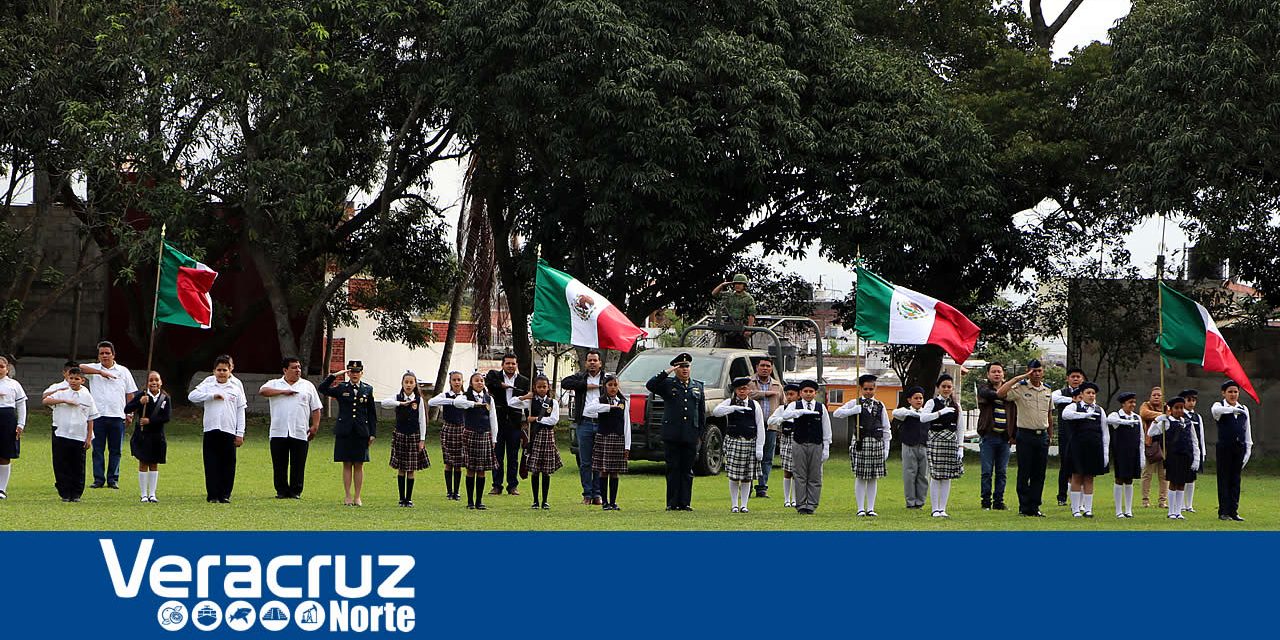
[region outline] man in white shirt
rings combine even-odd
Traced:
[[[51,445],[56,488],[63,502],[80,502],[85,482],[85,450],[90,447],[94,435],[95,419],[100,416],[92,393],[83,388],[84,377],[79,368],[71,368],[66,375],[67,388],[56,391],[42,399],[43,405],[52,407],[54,434]]]
[[[193,403],[203,404],[204,410],[203,425],[203,454],[207,500],[211,503],[229,503],[234,484],[236,461],[236,448],[243,445],[245,430],[245,411],[247,403],[240,386],[230,382],[230,364],[224,355],[215,360],[214,383],[202,383],[189,393],[188,398]]]
[[[318,393],[311,382],[302,377],[302,370],[299,359],[295,357],[285,357],[282,363],[283,374],[282,378],[269,381],[260,387],[260,395],[268,399],[270,411],[270,449],[273,467],[273,475],[277,499],[300,499],[303,490],[308,444],[318,431],[322,406]]]
[[[90,488],[108,487],[118,489],[119,472],[123,438],[126,426],[125,404],[139,391],[130,370],[116,362],[114,345],[108,341],[103,341],[98,344],[98,363],[79,364],[79,368],[89,381],[89,388],[100,415],[95,421],[92,452],[94,481]]]

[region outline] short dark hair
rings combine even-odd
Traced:
[[[597,349],[591,348],[586,351],[584,355],[584,360],[593,354],[599,358],[603,359],[601,352]]]
[[[1070,376],[1070,375],[1074,373],[1078,373],[1082,376],[1086,376],[1084,370],[1078,367],[1072,367],[1067,370],[1066,375]]]
[[[231,363],[230,356],[224,355],[220,355],[216,357],[214,364],[214,369],[219,365],[227,365],[230,369]]]
[[[109,348],[114,356],[116,349],[113,343],[106,340],[102,340],[96,345],[96,349]]]
[[[993,361],[988,363],[987,367],[988,373],[992,367],[999,367],[1004,371],[1005,367],[1003,363],[998,361]]]
[[[78,366],[70,368],[67,372],[67,376],[69,377],[73,375],[75,376],[84,377],[84,374]]]
[[[504,362],[508,359],[518,360],[517,355],[511,352],[506,352],[502,357],[502,361]]]
[[[292,356],[286,356],[282,358],[281,365],[281,369],[288,369],[294,363],[300,363],[300,359],[296,357]]]
[[[231,365],[233,361],[232,356],[228,354],[221,354],[216,358],[220,360],[225,358],[227,365]]]
[[[78,364],[73,361],[69,360],[64,363],[62,368],[64,373],[68,371],[73,368],[77,368]]]

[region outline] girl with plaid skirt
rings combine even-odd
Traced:
[[[167,443],[164,426],[171,420],[171,398],[162,388],[162,380],[158,371],[149,371],[145,391],[135,395],[125,406],[125,413],[135,416],[133,433],[130,438],[130,452],[138,461],[140,501],[144,503],[157,503],[156,490],[158,483],[158,466],[167,462]]]
[[[605,487],[606,498],[601,510],[612,511],[621,510],[616,501],[621,473],[626,473],[631,443],[631,427],[626,408],[625,398],[620,392],[620,383],[614,374],[607,374],[602,378],[603,390],[597,400],[588,400],[584,408],[584,416],[594,417],[598,425],[593,445],[592,460],[592,469],[598,472]]]
[[[406,371],[402,377],[402,390],[394,396],[381,400],[382,408],[395,410],[395,421],[389,466],[398,471],[399,507],[413,507],[412,496],[416,471],[430,467],[428,455],[425,448],[427,429],[426,403],[422,401],[416,376],[412,371]]]
[[[1109,461],[1109,444],[1110,434],[1104,423],[1106,414],[1096,403],[1098,387],[1094,382],[1084,382],[1077,389],[1082,399],[1065,407],[1062,413],[1062,419],[1072,421],[1072,435],[1067,451],[1071,473],[1069,491],[1070,506],[1074,517],[1093,518],[1094,477],[1107,473]]]
[[[1148,435],[1153,438],[1160,437],[1165,453],[1165,468],[1169,483],[1168,519],[1186,519],[1182,514],[1185,484],[1194,481],[1199,467],[1197,434],[1191,422],[1186,419],[1184,411],[1185,398],[1175,395],[1167,404],[1169,413],[1156,418],[1148,429]]]
[[[740,377],[733,380],[734,395],[724,400],[712,410],[712,417],[726,417],[726,436],[723,444],[726,471],[729,478],[732,507],[731,513],[749,513],[748,502],[753,483],[759,478],[765,438],[765,423],[762,409],[757,401],[749,399],[750,377]]]
[[[963,454],[958,423],[958,407],[953,397],[954,385],[953,378],[948,374],[942,374],[937,381],[937,395],[924,406],[925,413],[937,413],[939,417],[930,423],[928,428],[927,451],[930,479],[930,493],[934,517],[950,518],[946,511],[952,480],[963,476]]]
[[[10,370],[10,361],[4,356],[0,356],[0,500],[7,499],[7,490],[11,469],[11,460],[19,457],[21,436],[25,428],[27,411],[27,397],[24,390],[18,381],[9,376]]]
[[[799,400],[799,385],[794,383],[786,383],[784,387],[784,402],[774,410],[773,414],[767,420],[767,424],[779,427],[778,445],[783,471],[784,507],[794,507],[793,494],[793,466],[794,424],[793,420],[783,420],[784,408]]]
[[[868,374],[858,377],[862,397],[851,400],[833,413],[834,417],[853,417],[851,432],[850,460],[855,479],[855,493],[857,505],[857,516],[876,517],[875,504],[879,478],[886,476],[886,464],[891,436],[889,413],[883,404],[874,398],[877,380],[876,376]]]
[[[463,463],[463,450],[464,414],[463,409],[454,406],[454,400],[465,393],[463,386],[463,374],[459,371],[449,371],[448,376],[450,388],[438,394],[427,402],[429,406],[441,408],[441,424],[440,439],[447,495],[448,500],[459,500]]]
[[[1142,424],[1140,416],[1136,411],[1136,394],[1132,392],[1124,392],[1117,396],[1122,405],[1120,410],[1111,413],[1107,418],[1107,424],[1109,428],[1110,458],[1115,466],[1113,493],[1117,518],[1133,518],[1133,481],[1141,476],[1142,470],[1146,465],[1145,450],[1142,433]]]
[[[497,412],[492,398],[487,392],[483,374],[477,371],[472,374],[469,383],[470,388],[462,395],[453,400],[454,406],[464,410],[463,421],[463,465],[467,471],[468,509],[485,510],[482,500],[486,476],[486,472],[496,467],[494,448],[498,434]]]
[[[509,405],[527,411],[526,419],[530,430],[528,459],[527,463],[533,489],[533,509],[550,509],[548,502],[551,475],[563,466],[556,443],[554,430],[559,421],[559,404],[551,395],[549,378],[539,373],[534,380],[532,392],[512,399]],[[541,484],[541,501],[538,497]]]

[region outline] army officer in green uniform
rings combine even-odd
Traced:
[[[666,510],[692,511],[691,496],[693,477],[693,467],[705,422],[705,395],[703,382],[691,379],[691,354],[681,353],[670,361],[670,368],[657,374],[647,382],[646,387],[650,392],[664,399],[664,409],[662,427],[667,475],[666,480]]]
[[[376,406],[372,386],[362,382],[363,366],[361,361],[353,360],[347,364],[343,382],[336,382],[337,374],[331,374],[324,379],[318,389],[319,393],[336,399],[339,406],[335,429],[334,461],[343,463],[344,505],[362,506],[361,494],[363,483],[363,464],[369,461],[369,448],[376,437]]]
[[[748,277],[744,274],[736,274],[731,281],[721,283],[713,289],[712,295],[716,300],[718,311],[724,322],[739,327],[754,326],[757,312],[756,304],[751,294],[747,293]],[[750,339],[748,333],[735,331],[722,334],[719,346],[739,348],[750,348]],[[726,286],[732,287],[729,291],[724,290]]]

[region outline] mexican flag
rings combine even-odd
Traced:
[[[159,287],[157,293],[157,310],[156,321],[179,325],[208,329],[211,325],[212,301],[209,292],[218,274],[207,266],[180,252],[166,242],[164,244],[160,267]]]
[[[963,363],[973,352],[981,329],[952,306],[931,297],[890,283],[860,266],[857,270],[856,311],[855,330],[861,338],[885,343],[913,345],[928,344],[939,345],[956,363]]]
[[[1236,383],[1257,402],[1261,401],[1239,362],[1231,350],[1205,307],[1161,282],[1159,286],[1161,298],[1161,331],[1158,341],[1163,357],[1201,365],[1206,371],[1221,372]]]
[[[580,281],[565,273],[552,268],[539,258],[536,279],[534,309],[531,322],[532,334],[536,339],[585,347],[630,351],[638,338],[646,335],[644,330],[637,327],[619,310],[607,300]]]

